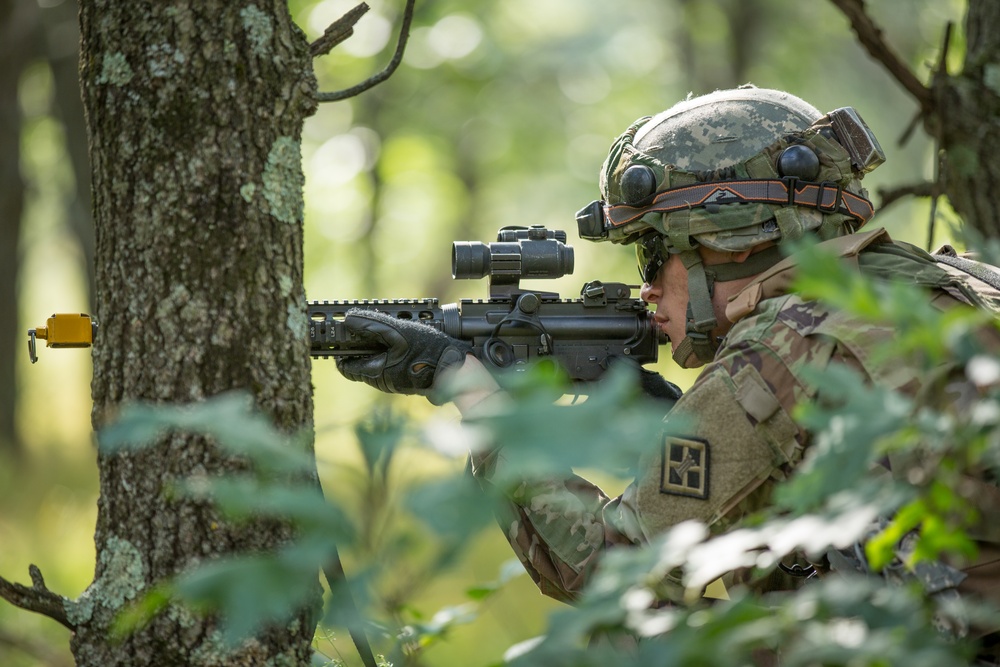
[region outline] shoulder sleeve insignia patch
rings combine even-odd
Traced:
[[[703,439],[674,437],[667,436],[664,442],[663,448],[660,493],[689,497],[704,500],[708,497],[709,452],[709,443]]]

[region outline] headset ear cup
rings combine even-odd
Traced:
[[[657,179],[655,174],[651,168],[645,165],[632,165],[625,170],[620,179],[620,191],[624,203],[633,205],[643,201],[656,192]]]
[[[800,180],[809,181],[815,181],[820,172],[820,161],[818,156],[810,147],[800,144],[794,144],[784,149],[779,155],[777,161],[777,170],[782,177],[793,177]]]

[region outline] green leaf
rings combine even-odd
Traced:
[[[322,566],[330,560],[335,547],[331,541],[313,538],[292,544],[275,553],[226,558],[202,565],[178,578],[175,588],[178,598],[199,609],[217,611],[222,617],[222,639],[227,646],[234,646],[266,625],[274,623],[283,624],[291,621],[304,606],[310,603],[315,592],[316,575]]]
[[[295,485],[291,482],[282,483],[246,476],[227,476],[218,478],[189,480],[181,487],[191,497],[213,500],[228,516],[239,519],[252,519],[262,517],[293,521],[308,534],[321,534],[343,544],[353,544],[356,539],[356,530],[350,516],[337,504],[324,498],[320,490],[310,483]]]
[[[309,471],[314,465],[306,446],[310,436],[304,434],[298,437],[289,436],[275,428],[269,418],[253,408],[252,398],[244,392],[228,392],[202,402],[183,405],[168,405],[144,403],[133,403],[124,406],[118,419],[98,433],[99,447],[107,454],[147,447],[170,431],[192,433],[211,437],[221,446],[234,454],[247,456],[264,469],[280,472]]]
[[[116,638],[122,639],[133,633],[142,629],[158,614],[165,610],[173,598],[172,586],[165,584],[161,584],[146,591],[134,602],[126,606],[114,619],[111,629],[111,635]]]
[[[465,594],[471,599],[480,602],[490,597],[504,587],[513,578],[526,575],[524,567],[518,559],[511,559],[502,564],[500,570],[499,577],[495,580],[491,582],[482,583],[467,589]]]
[[[479,533],[485,526],[493,524],[492,502],[470,475],[459,474],[442,477],[422,484],[410,490],[406,496],[405,505],[410,512],[439,536],[449,540],[463,542]]]
[[[358,422],[355,426],[355,431],[369,474],[385,477],[394,454],[398,448],[405,429],[403,420],[388,409],[379,409],[365,420]]]
[[[404,630],[409,641],[415,641],[422,647],[427,647],[444,638],[455,626],[472,622],[477,616],[477,606],[470,604],[442,608],[432,616],[429,622],[408,625]]]
[[[806,369],[803,374],[809,383],[822,388],[822,403],[800,405],[796,412],[797,421],[815,434],[810,449],[792,479],[777,488],[775,499],[780,508],[800,513],[821,507],[825,500],[843,491],[866,489],[866,496],[884,496],[884,491],[891,490],[891,484],[884,482],[862,484],[877,459],[881,456],[884,439],[895,435],[910,425],[913,407],[911,401],[897,392],[867,385],[855,371],[843,366],[834,365],[822,370]]]
[[[492,442],[503,447],[505,465],[491,481],[499,487],[507,487],[526,478],[533,479],[565,475],[569,467],[589,467],[630,476],[642,455],[659,447],[666,429],[679,433],[686,427],[676,418],[666,425],[663,420],[669,406],[654,401],[640,394],[638,378],[634,369],[622,363],[609,371],[585,400],[572,404],[554,403],[553,385],[543,383],[535,390],[527,389],[518,395],[509,409],[498,415],[471,420],[472,424],[486,428]]]

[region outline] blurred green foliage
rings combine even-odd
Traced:
[[[166,430],[207,435],[220,447],[249,461],[253,471],[248,475],[191,479],[175,491],[215,502],[230,520],[274,518],[293,522],[298,538],[276,553],[218,560],[151,591],[120,619],[118,632],[128,632],[172,604],[183,604],[195,610],[221,613],[224,639],[234,644],[262,626],[289,622],[310,593],[304,582],[339,559],[338,549],[361,554],[366,567],[352,572],[353,586],[334,576],[324,619],[331,624],[352,628],[358,621],[357,605],[366,610],[367,625],[384,644],[391,661],[413,663],[420,652],[444,638],[454,626],[471,621],[482,606],[521,570],[504,564],[495,580],[477,582],[459,595],[459,602],[427,617],[410,599],[419,585],[448,572],[472,541],[492,520],[491,504],[497,502],[461,471],[426,479],[412,476],[388,482],[396,454],[405,443],[430,453],[455,450],[455,444],[432,440],[429,432],[392,414],[379,413],[355,426],[365,456],[358,472],[365,511],[346,510],[333,492],[326,499],[300,477],[308,469],[298,437],[290,437],[275,430],[264,416],[251,411],[251,398],[229,393],[195,405],[173,406],[138,404],[125,406],[118,420],[98,435],[105,456],[153,444]],[[619,367],[583,403],[551,405],[567,388],[552,368],[539,366],[507,383],[518,401],[513,413],[471,423],[467,428],[487,433],[491,446],[504,441],[523,454],[511,468],[511,479],[496,480],[503,485],[524,477],[559,474],[569,465],[624,465],[638,450],[623,446],[612,459],[603,443],[623,436],[648,449],[662,429],[662,408],[638,399],[633,369]],[[416,579],[401,587],[394,583],[401,569]],[[464,438],[461,430],[449,438]]]
[[[931,174],[931,144],[918,133],[905,147],[894,144],[916,107],[864,53],[842,17],[826,2],[576,0],[470,3],[463,0],[420,1],[405,62],[388,82],[353,100],[323,106],[305,125],[302,162],[306,175],[306,286],[309,299],[436,296],[446,300],[485,296],[486,286],[454,283],[448,275],[451,240],[491,240],[501,225],[541,223],[573,231],[573,212],[597,196],[596,173],[613,138],[636,117],[659,111],[685,95],[746,82],[788,89],[825,110],[849,104],[858,109],[887,149],[889,162],[865,179],[871,192],[917,181]],[[507,548],[497,530],[483,531],[467,542],[447,533],[450,523],[426,527],[405,517],[400,506],[424,507],[470,492],[461,480],[458,456],[419,445],[425,434],[454,433],[454,413],[419,402],[384,398],[345,382],[329,365],[316,365],[316,445],[324,487],[359,530],[344,555],[347,571],[366,574],[377,563],[380,611],[397,628],[412,624],[417,637],[448,637],[448,642],[427,640],[421,657],[431,665],[495,663],[506,647],[538,633],[546,613],[559,607],[536,594],[527,577],[510,578]],[[30,452],[28,461],[0,461],[0,571],[14,578],[38,562],[53,589],[73,598],[93,576],[93,529],[98,487],[89,430],[89,360],[84,354],[52,354],[32,368],[19,348],[21,381],[19,422]],[[26,117],[22,170],[30,185],[22,253],[26,260],[21,289],[21,330],[34,326],[51,312],[87,310],[79,251],[70,243],[58,205],[72,188],[60,128],[52,113],[51,77],[41,64],[24,73],[19,98]],[[961,21],[964,1],[894,0],[867,5],[898,53],[925,79],[947,21]],[[403,2],[374,1],[352,38],[315,64],[324,91],[348,87],[379,69],[389,58]],[[577,273],[550,288],[572,297],[587,279],[635,281],[634,261],[629,250],[577,243]],[[0,604],[0,628],[51,650],[68,644],[66,631],[44,620]],[[928,232],[926,202],[897,203],[875,219],[895,236],[922,245]],[[293,16],[311,40],[355,3],[349,0],[291,0]],[[4,646],[0,644],[0,663],[16,667],[59,662],[56,656]],[[356,660],[339,631],[319,646],[326,654]],[[824,521],[852,516],[813,498],[807,506]],[[684,387],[695,377],[664,359],[657,368]],[[467,601],[478,604],[479,621],[455,612],[434,620],[432,609],[463,608]],[[964,36],[958,33],[949,59],[954,67],[961,54]],[[424,575],[441,562],[452,568],[434,579]],[[623,483],[614,474],[601,477],[607,489]],[[937,243],[955,237],[939,224]],[[407,501],[397,489],[407,479]],[[356,428],[358,414],[371,418]],[[908,406],[891,403],[900,415]]]

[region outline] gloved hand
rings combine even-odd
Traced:
[[[385,351],[371,356],[341,357],[336,358],[337,369],[348,379],[363,382],[384,392],[391,393],[429,395],[436,377],[448,367],[462,364],[472,347],[429,326],[414,321],[399,319],[380,312],[362,309],[352,309],[346,314],[344,326],[362,342],[378,347],[384,347]]]
[[[660,374],[640,367],[640,386],[643,393],[655,399],[667,400],[673,403],[680,399],[683,393],[681,389],[675,384],[668,381]]]

